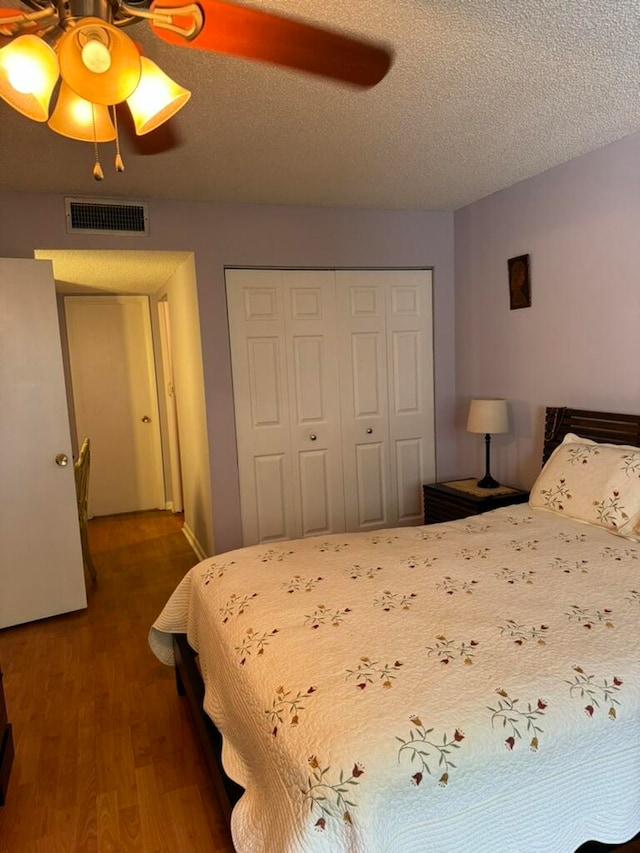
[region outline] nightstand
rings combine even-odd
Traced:
[[[482,489],[477,486],[477,478],[423,485],[424,524],[429,524],[453,520],[462,518],[513,504],[525,503],[529,497],[529,492],[503,485],[493,489]]]
[[[4,805],[9,781],[9,777],[14,757],[14,751],[12,735],[12,727],[8,722],[2,682],[2,673],[0,670],[0,806]]]

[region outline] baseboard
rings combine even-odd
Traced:
[[[182,532],[200,561],[206,559],[207,555],[191,529],[187,523],[184,523],[182,527]]]

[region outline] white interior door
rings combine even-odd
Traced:
[[[321,271],[228,270],[226,275],[231,341],[244,544],[342,531],[344,526],[334,284],[333,274]]]
[[[421,485],[435,479],[435,456],[432,318],[432,273],[428,270],[336,271],[340,348],[345,505],[347,530],[365,530],[379,527],[418,524],[422,518]]]
[[[335,280],[332,272],[322,271],[288,270],[281,273],[285,311],[285,335],[290,403],[292,470],[294,489],[294,520],[296,535],[303,537],[345,531],[340,408],[335,295]]]
[[[74,296],[64,298],[77,435],[79,443],[87,436],[91,438],[92,458],[89,504],[89,515],[106,515],[165,507],[157,393],[148,300],[145,296]]]
[[[344,482],[347,529],[351,531],[372,529],[387,526],[394,522],[393,501],[389,496],[391,486],[387,380],[386,289],[385,273],[378,271],[339,271],[336,275],[338,315],[340,319],[340,344]]]
[[[296,531],[292,480],[291,445],[283,299],[280,270],[226,270],[228,312],[231,334],[232,366],[244,545],[274,541],[294,536]]]
[[[386,288],[386,302],[389,433],[391,476],[392,523],[396,525],[422,524],[422,484],[435,481],[435,432],[433,354],[432,275],[430,270],[403,271],[389,273]]]
[[[2,450],[2,474],[0,481],[0,628],[86,607],[86,599],[70,436],[54,281],[50,262],[9,259],[0,261],[0,444]],[[60,453],[69,459],[65,466],[55,463]]]

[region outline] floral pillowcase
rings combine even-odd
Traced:
[[[531,490],[529,503],[531,507],[545,509],[590,524],[600,526],[627,538],[640,542],[640,448],[620,445],[600,444],[568,433],[546,463]]]

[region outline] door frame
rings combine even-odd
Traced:
[[[165,445],[168,457],[168,471],[165,470],[165,477],[169,477],[171,499],[167,503],[167,508],[176,513],[183,511],[183,498],[182,475],[180,460],[180,446],[172,352],[169,297],[165,294],[157,303],[160,354],[162,377],[162,396],[165,407],[165,422],[166,430],[162,429],[163,421],[161,417],[161,437],[166,439]]]

